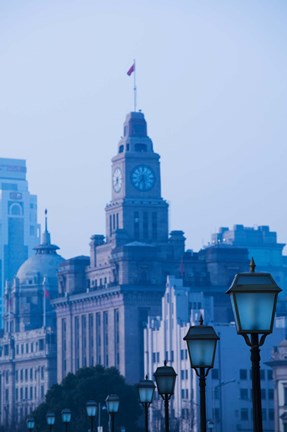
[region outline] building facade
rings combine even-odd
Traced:
[[[26,179],[26,164],[25,160],[0,158],[0,321],[2,324],[2,311],[5,282],[12,279],[16,274],[20,266],[27,258],[33,254],[33,248],[39,243],[40,237],[40,227],[37,221],[37,196],[31,195],[28,189],[28,183]]]
[[[224,227],[219,228],[218,232],[212,235],[211,240],[211,245],[221,244],[244,248],[248,249],[249,260],[253,257],[256,263],[256,271],[270,272],[278,284],[283,289],[282,297],[287,295],[287,266],[286,255],[283,255],[283,250],[286,244],[277,242],[277,233],[270,230],[269,226],[248,227],[238,224],[231,229]]]
[[[5,306],[4,319],[4,326],[0,340],[0,424],[7,427],[15,425],[23,419],[44,400],[47,390],[56,382],[57,376],[56,369],[57,365],[56,358],[57,353],[56,342],[56,322],[55,313],[51,306],[52,299],[58,295],[57,270],[63,259],[57,252],[58,247],[51,243],[46,221],[46,225],[41,244],[35,247],[37,253],[22,264],[11,284],[6,283],[4,301]]]

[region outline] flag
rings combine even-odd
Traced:
[[[127,75],[130,76],[135,70],[135,64],[134,62],[127,72]]]
[[[48,290],[45,288],[44,289],[44,294],[45,298],[50,298],[50,294]]]

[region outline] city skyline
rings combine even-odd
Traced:
[[[182,1],[175,6],[170,2],[136,4],[126,0],[119,6],[114,0],[102,5],[85,1],[80,3],[63,1],[43,5],[34,1],[0,5],[0,47],[4,67],[1,68],[0,135],[1,157],[26,159],[29,184],[39,201],[39,222],[43,224],[45,207],[49,209],[49,229],[64,258],[89,253],[89,239],[92,234],[105,232],[104,208],[111,198],[111,159],[116,153],[125,114],[133,109],[133,79],[126,74],[135,57],[137,62],[138,107],[143,110],[148,123],[148,132],[161,159],[163,197],[170,203],[170,230],[183,229],[187,238],[187,246],[197,250],[210,241],[211,234],[221,226],[231,226],[242,223],[247,226],[266,225],[278,233],[278,241],[286,243],[286,204],[283,199],[286,179],[286,150],[284,146],[287,90],[285,81],[287,58],[284,43],[287,31],[285,25],[287,7],[283,0],[271,3],[258,1],[235,3],[220,1],[215,7],[210,0],[203,4]]]

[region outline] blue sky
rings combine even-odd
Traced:
[[[162,193],[170,204],[170,229],[183,229],[187,238],[187,246],[197,250],[209,241],[211,233],[219,227],[241,223],[249,226],[268,225],[277,232],[280,242],[287,242],[286,160],[287,77],[287,2],[283,0],[217,0],[140,1],[54,0],[0,0],[0,157],[25,158],[27,162],[30,191],[38,195],[39,219],[43,220],[44,207],[49,209],[49,225],[53,241],[58,244],[64,257],[89,253],[89,237],[95,233],[103,233],[105,228],[104,208],[111,195],[111,158],[115,155],[126,113],[133,109],[132,79],[125,75],[135,57],[137,62],[138,106],[145,114],[154,148],[161,156],[162,178]]]

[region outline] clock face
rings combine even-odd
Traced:
[[[146,191],[150,190],[154,186],[155,180],[155,176],[152,170],[147,166],[143,165],[138,165],[140,166],[135,167],[131,174],[131,181],[135,188],[141,191]]]
[[[113,174],[112,182],[114,191],[118,193],[119,192],[120,192],[122,185],[122,181],[123,177],[122,176],[122,172],[120,168],[116,168]]]

